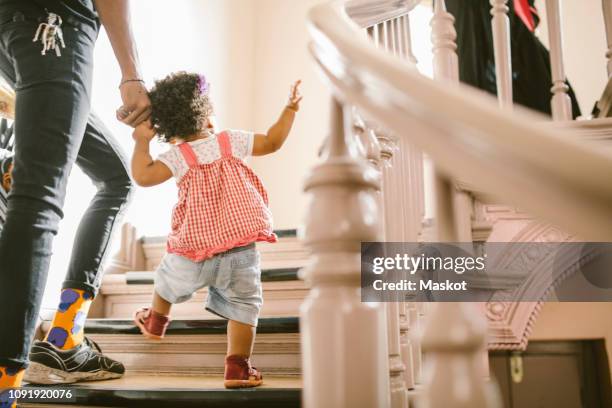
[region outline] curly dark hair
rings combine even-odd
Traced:
[[[208,85],[204,77],[196,73],[178,72],[169,75],[164,79],[156,81],[154,86],[149,93],[152,106],[151,120],[157,131],[161,141],[169,142],[176,137],[185,139],[202,131],[213,111],[212,104],[208,95]]]

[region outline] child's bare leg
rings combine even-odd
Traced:
[[[169,315],[171,310],[172,304],[164,299],[156,292],[154,292],[153,303],[152,307],[155,312],[164,316],[168,316]]]
[[[256,328],[246,324],[231,320],[228,323],[227,333],[228,335],[228,354],[225,360],[225,365],[224,386],[229,389],[251,387],[256,387],[263,384],[263,379],[261,373],[251,365],[250,360],[254,342]]]
[[[251,356],[253,348],[255,336],[256,328],[246,324],[231,320],[229,320],[227,328],[228,344],[228,349],[227,356],[241,356],[247,358]]]

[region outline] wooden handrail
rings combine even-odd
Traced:
[[[310,13],[310,27],[313,39],[311,51],[339,99],[356,106],[365,114],[428,153],[441,169],[452,176],[472,183],[507,203],[513,204],[592,240],[612,240],[612,187],[607,176],[612,173],[612,157],[574,140],[569,131],[545,129],[540,123],[545,118],[528,110],[517,108],[514,113],[499,111],[493,98],[467,86],[459,85],[449,86],[443,82],[435,82],[423,76],[400,60],[377,48],[361,34],[360,25],[355,23],[347,12],[344,0],[316,6]]]
[[[419,4],[422,0],[351,0],[346,2],[345,10],[352,20],[363,28],[372,26],[376,24],[403,16],[407,14]]]

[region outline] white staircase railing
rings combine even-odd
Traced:
[[[457,219],[457,190],[452,180],[460,179],[510,205],[517,206],[590,240],[612,240],[612,187],[606,176],[612,173],[612,157],[578,142],[563,128],[552,131],[541,124],[543,117],[521,108],[499,110],[493,97],[457,83],[453,20],[440,0],[435,2],[433,35],[436,81],[417,73],[410,48],[408,15],[418,1],[337,1],[315,7],[310,14],[311,52],[334,95],[331,131],[323,159],[313,170],[305,186],[311,200],[305,227],[305,241],[312,251],[312,261],[305,274],[313,288],[301,311],[303,352],[304,398],[305,407],[407,407],[402,382],[407,390],[416,387],[421,402],[427,407],[495,407],[499,401],[485,380],[486,372],[482,367],[485,331],[482,317],[468,305],[440,304],[427,313],[423,338],[428,369],[420,375],[420,342],[411,336],[421,316],[422,305],[398,303],[396,308],[360,302],[360,242],[381,239],[417,241],[423,215],[423,176],[421,151],[426,152],[436,165],[436,222],[439,241],[458,240],[464,227]],[[511,106],[511,76],[500,75],[505,88],[501,106]],[[510,69],[509,44],[498,59]],[[505,1],[492,1],[493,11],[503,12]],[[499,16],[500,34],[504,29],[504,16]],[[365,119],[356,126],[356,112]],[[565,78],[561,69],[554,78]],[[356,134],[361,134],[361,149]]]

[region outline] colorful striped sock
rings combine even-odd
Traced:
[[[93,297],[90,293],[82,290],[74,289],[64,289],[61,294],[60,304],[55,314],[51,328],[47,334],[45,340],[60,349],[66,350],[71,349],[81,344],[84,338],[84,326]]]
[[[0,408],[16,408],[16,400],[10,398],[9,392],[3,392],[3,390],[20,387],[22,382],[25,370],[23,369],[13,369],[5,367],[0,367]]]

